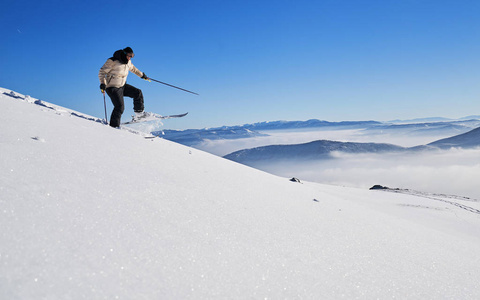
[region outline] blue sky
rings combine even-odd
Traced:
[[[130,45],[136,55],[131,62],[150,77],[197,92],[197,96],[152,82],[143,81],[133,74],[129,74],[129,83],[144,91],[146,110],[162,114],[190,112],[186,118],[165,121],[165,128],[174,129],[211,127],[277,120],[305,120],[313,118],[331,121],[352,120],[386,120],[438,116],[455,118],[480,113],[480,1],[389,0],[367,1],[358,0],[286,1],[108,1],[40,1],[4,0],[0,11],[1,39],[0,86],[47,101],[99,117],[104,116],[103,97],[99,91],[98,70],[114,51]],[[132,101],[126,97],[125,119],[132,114]],[[107,96],[109,115],[112,106]]]

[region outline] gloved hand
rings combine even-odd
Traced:
[[[149,79],[144,72],[143,75],[141,78],[145,80],[149,80]]]
[[[106,88],[106,86],[103,82],[101,85],[100,83],[100,89],[102,93],[104,93]]]

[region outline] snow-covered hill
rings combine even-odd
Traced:
[[[453,120],[441,118],[437,118],[413,120],[409,123],[385,123],[374,121],[353,121],[331,122],[314,119],[305,121],[283,121],[263,122],[234,126],[226,126],[215,128],[194,129],[182,130],[164,130],[153,132],[153,134],[184,145],[191,146],[202,149],[204,143],[219,140],[245,139],[271,135],[272,133],[285,132],[328,131],[339,131],[355,130],[369,136],[382,135],[389,134],[399,136],[407,136],[411,138],[413,136],[435,136],[443,138],[468,132],[472,129],[480,126],[480,119],[475,119],[472,115],[472,119],[464,120]]]
[[[240,128],[220,127],[221,128],[207,129],[198,129],[176,130],[167,130],[155,131],[151,134],[179,143],[183,145],[192,146],[196,145],[206,140],[231,139],[240,139],[256,137],[261,136],[267,136],[264,134],[244,128]]]
[[[282,121],[262,122],[251,124],[247,124],[235,126],[226,126],[214,128],[179,130],[162,130],[151,133],[169,140],[189,146],[200,147],[203,142],[215,140],[224,140],[241,139],[268,136],[267,132],[271,131],[294,130],[327,129],[342,130],[353,129],[363,129],[382,124],[374,121],[355,121],[331,122],[313,119],[305,121]]]
[[[399,134],[412,136],[413,135],[417,136],[428,135],[438,135],[451,136],[465,133],[475,128],[480,126],[480,120],[476,119],[471,119],[469,120],[457,120],[438,122],[415,123],[397,124],[383,124],[366,128],[365,131],[371,134],[388,132],[394,134]]]
[[[480,203],[471,199],[451,198],[446,202],[430,197],[339,187],[306,182],[296,183],[190,148],[159,138],[148,139],[130,130],[109,128],[91,117],[0,88],[0,108],[2,112],[0,138],[0,299],[301,299],[407,299],[478,299],[480,295]]]

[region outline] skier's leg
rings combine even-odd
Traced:
[[[114,108],[111,115],[110,122],[110,126],[113,127],[119,127],[121,122],[121,117],[124,111],[124,87],[118,88],[111,87],[106,89],[107,94],[108,94],[111,99],[112,103],[114,106]]]
[[[124,87],[124,91],[123,95],[129,97],[133,98],[134,106],[134,111],[137,112],[143,112],[144,110],[144,101],[143,94],[141,90],[132,86],[126,83]]]

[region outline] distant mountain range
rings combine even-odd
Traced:
[[[268,136],[268,134],[259,132],[261,131],[307,129],[315,128],[344,129],[359,129],[382,125],[384,123],[373,121],[354,121],[331,122],[313,119],[305,121],[284,121],[262,122],[251,124],[232,126],[226,126],[213,128],[178,130],[164,130],[151,133],[166,139],[189,146],[195,145],[207,140],[230,139],[236,139],[260,136]]]
[[[322,140],[302,144],[286,145],[273,145],[240,150],[223,157],[243,164],[250,165],[260,161],[304,160],[315,160],[331,158],[331,152],[338,151],[345,153],[372,153],[401,152],[408,151],[410,152],[436,149],[448,149],[453,147],[464,148],[469,148],[480,147],[480,127],[466,133],[433,142],[427,145],[422,145],[414,147],[402,147],[390,144],[376,143],[363,143],[341,142]]]
[[[153,135],[160,136],[165,139],[173,141],[184,145],[191,146],[198,144],[206,140],[229,139],[234,139],[247,138],[259,136],[265,136],[268,134],[264,134],[257,131],[253,131],[245,128],[237,127],[218,127],[220,128],[204,129],[198,129],[176,130],[167,130],[152,132]]]
[[[470,115],[472,116],[468,116],[457,119],[453,119],[441,117],[420,118],[413,119],[407,120],[396,120],[388,121],[388,123],[421,123],[440,122],[444,122],[461,120],[465,120],[480,119],[480,115]]]
[[[467,132],[473,128],[480,126],[480,121],[476,119],[471,119],[467,120],[462,120],[448,121],[438,122],[416,123],[410,123],[394,124],[384,123],[366,128],[364,129],[371,132],[378,131],[390,131],[394,132],[399,131],[405,131],[409,134],[426,134],[430,133],[439,132],[448,133],[454,135]]]
[[[306,121],[280,121],[262,122],[251,124],[247,124],[239,126],[234,126],[234,128],[245,128],[251,130],[259,131],[262,130],[266,131],[275,130],[289,130],[293,129],[316,128],[329,128],[336,127],[345,129],[348,128],[367,128],[369,127],[384,124],[376,121],[350,121],[332,122],[315,119],[311,119]]]
[[[215,128],[194,129],[182,130],[166,130],[151,133],[169,140],[189,146],[194,146],[207,140],[234,139],[247,138],[268,135],[268,131],[291,130],[310,130],[314,129],[323,130],[334,130],[357,129],[368,131],[370,133],[385,133],[389,132],[396,134],[421,135],[441,132],[445,136],[465,133],[472,129],[480,126],[480,116],[471,116],[471,118],[464,118],[456,120],[452,120],[443,118],[436,118],[416,119],[419,120],[430,120],[429,122],[404,123],[405,121],[386,122],[370,121],[352,121],[332,122],[313,119],[305,121],[281,121],[263,122],[234,126],[226,126]],[[443,120],[439,122],[430,122],[432,120]]]

